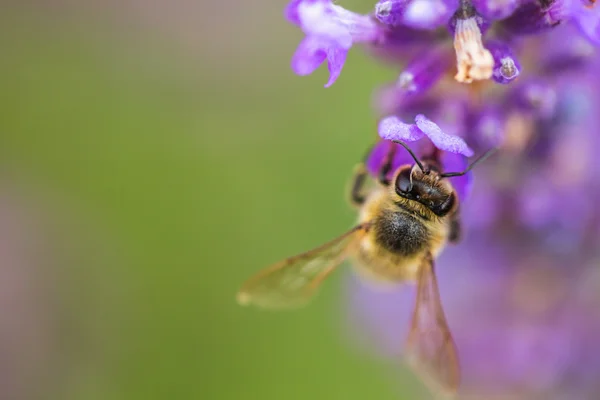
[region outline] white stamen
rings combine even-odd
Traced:
[[[456,24],[456,29],[454,41],[454,46],[457,58],[457,66],[458,72],[455,77],[458,82],[465,83],[470,83],[474,80],[483,80],[491,78],[493,72],[494,60],[491,54],[483,45],[481,36],[481,32],[475,18],[468,18],[466,19],[457,19]]]
[[[501,62],[500,74],[506,79],[512,79],[516,77],[519,73],[519,72],[513,59],[509,57],[505,57],[500,60]]]
[[[382,3],[377,3],[375,7],[375,11],[376,15],[381,16],[387,16],[391,13],[392,7],[392,2],[390,1],[386,1]]]
[[[399,76],[397,83],[397,86],[401,89],[407,92],[411,92],[416,90],[416,87],[414,83],[414,76],[412,73],[408,72],[402,72]]]

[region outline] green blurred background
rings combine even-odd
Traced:
[[[373,87],[393,78],[395,71],[377,65],[355,48],[339,81],[325,90],[326,70],[305,78],[292,75],[288,62],[302,34],[281,17],[285,1],[239,2],[129,2],[3,2],[1,21],[0,149],[2,153],[3,191],[25,193],[18,203],[27,210],[44,210],[53,222],[54,260],[36,263],[35,286],[49,295],[26,304],[31,308],[42,307],[44,318],[34,335],[26,324],[16,326],[16,341],[0,343],[0,349],[17,346],[13,378],[24,383],[0,392],[2,398],[120,399],[412,399],[421,388],[406,371],[373,359],[353,346],[345,324],[344,290],[348,269],[335,273],[311,307],[291,313],[267,313],[236,306],[234,293],[245,278],[271,262],[312,247],[346,230],[356,217],[343,196],[353,167],[374,139],[375,120],[370,106]],[[372,4],[355,0],[344,5],[365,12]],[[0,305],[2,314],[20,313],[19,304]],[[21,361],[19,348],[30,348],[35,355]],[[0,372],[14,368],[8,359]],[[3,262],[2,269],[19,268]]]

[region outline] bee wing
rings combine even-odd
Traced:
[[[347,257],[347,250],[354,241],[360,238],[367,228],[366,223],[355,227],[339,237],[321,246],[309,251],[284,260],[265,269],[244,283],[237,296],[238,302],[243,305],[252,304],[262,308],[276,309],[281,308],[292,308],[299,307],[307,303],[316,291],[320,283]]]
[[[434,392],[451,396],[455,394],[460,383],[460,370],[456,348],[442,308],[434,267],[433,259],[430,254],[420,267],[416,301],[412,319],[412,324],[407,343],[407,354],[409,363],[415,371]]]

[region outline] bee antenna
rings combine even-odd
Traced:
[[[443,173],[439,175],[444,178],[462,176],[469,172],[469,171],[473,169],[474,166],[481,162],[485,160],[497,151],[498,148],[495,147],[490,149],[470,164],[464,171],[460,172],[453,172]]]
[[[404,142],[396,140],[392,140],[393,143],[399,144],[405,148],[409,153],[412,157],[415,162],[424,174],[429,174],[429,169],[424,168],[423,164],[421,162],[413,152]]]

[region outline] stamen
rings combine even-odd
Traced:
[[[484,80],[492,77],[494,62],[492,55],[483,45],[481,31],[474,16],[464,19],[459,17],[456,21],[454,43],[457,59],[457,66],[458,72],[455,77],[458,82],[465,83],[470,83],[476,80]]]
[[[502,59],[501,60],[501,65],[500,72],[503,78],[510,80],[516,77],[519,73],[518,69],[515,64],[514,60],[510,57],[506,57]]]
[[[391,14],[392,8],[392,2],[390,1],[385,1],[383,2],[377,3],[375,7],[375,13],[378,18],[382,18],[387,17]]]
[[[414,79],[415,78],[413,74],[405,71],[400,74],[397,82],[397,86],[402,90],[406,92],[412,92],[416,91],[417,88],[415,84]]]

